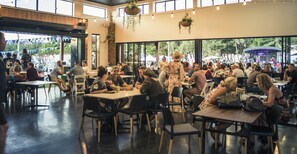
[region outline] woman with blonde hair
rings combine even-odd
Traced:
[[[217,88],[213,89],[210,93],[207,94],[205,98],[198,107],[202,110],[211,106],[216,105],[217,99],[220,96],[226,95],[226,94],[236,90],[237,86],[237,79],[234,77],[228,77],[220,83]],[[227,129],[227,128],[232,124],[227,121],[223,121],[219,120],[214,129],[222,131]],[[216,137],[214,133],[211,133],[212,138],[217,141],[219,141],[219,133]],[[218,142],[219,145],[221,145],[221,142]]]
[[[264,100],[263,105],[267,107],[270,107],[274,105],[275,104],[279,105],[283,107],[282,113],[280,119],[280,120],[284,122],[288,122],[290,120],[290,116],[289,105],[285,98],[283,94],[273,83],[271,79],[267,74],[263,73],[258,75],[257,75],[256,79],[258,87],[263,91],[267,93],[267,98]]]

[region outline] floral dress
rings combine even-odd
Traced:
[[[185,75],[184,69],[182,64],[180,63],[182,62],[170,62],[167,67],[166,71],[169,77],[168,80],[168,92],[171,93],[174,87],[179,87],[181,86],[181,82],[184,81]]]

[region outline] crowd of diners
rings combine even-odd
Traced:
[[[151,67],[140,66],[135,74],[135,79],[132,85],[126,82],[120,75],[131,74],[131,69],[127,64],[123,63],[116,66],[97,66],[97,76],[92,83],[87,86],[88,92],[93,93],[101,93],[113,90],[133,90],[133,87],[139,89],[141,93],[148,95],[147,108],[152,107],[158,95],[166,92],[171,93],[174,87],[181,87],[183,82],[188,82],[192,84],[191,88],[184,87],[183,93],[185,97],[184,102],[189,104],[192,97],[200,94],[205,84],[210,81],[219,81],[214,89],[208,92],[201,104],[199,105],[199,109],[202,110],[211,106],[216,105],[217,98],[231,92],[236,90],[239,78],[244,78],[245,91],[262,94],[266,94],[267,98],[262,103],[268,108],[275,104],[277,104],[283,107],[283,113],[280,118],[283,122],[288,122],[289,118],[289,107],[285,97],[286,91],[281,90],[272,83],[272,78],[277,77],[289,81],[288,86],[292,85],[297,82],[297,71],[294,64],[289,64],[283,73],[277,73],[272,71],[270,64],[266,64],[263,68],[256,64],[251,65],[250,63],[245,64],[237,63],[227,65],[219,62],[214,65],[212,63],[204,64],[194,63],[191,68],[187,62],[181,62],[183,55],[177,51],[171,55],[172,60],[168,62],[164,56],[159,64],[158,71],[154,71]],[[15,81],[29,80],[27,81],[43,80],[44,76],[39,74],[31,61],[31,57],[27,52],[25,48],[20,62],[14,54],[11,59],[9,53],[3,61],[11,60],[10,67],[6,71],[6,75],[12,75]],[[89,74],[86,62],[76,62],[74,67],[70,69],[71,70],[65,74],[70,77],[67,87],[64,80],[57,77],[64,74],[63,62],[59,60],[49,76],[52,81],[56,82],[60,89],[68,94],[73,87],[73,76],[76,75]],[[128,99],[121,99],[118,108],[123,108],[128,103]],[[225,129],[229,127],[229,124],[224,123],[216,125],[216,129]],[[22,70],[26,70],[28,76],[24,79],[21,73]],[[261,119],[264,126],[265,124],[265,116]],[[103,107],[111,103],[107,103],[102,103]],[[282,89],[286,90],[287,88]]]

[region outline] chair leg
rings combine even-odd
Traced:
[[[50,92],[51,88],[51,84],[49,84],[48,90],[48,94]]]
[[[44,85],[44,90],[46,98],[47,98],[46,89]]]
[[[132,133],[133,129],[133,119],[131,115],[130,117],[130,133]]]
[[[272,154],[274,150],[273,145],[272,136],[266,138],[268,138],[268,145],[271,149]]]
[[[141,130],[142,120],[142,114],[139,114],[139,119],[140,117],[139,122],[139,127]]]
[[[191,145],[190,147],[191,143],[190,140],[191,142],[191,135],[188,135],[188,151],[190,154]]]
[[[100,139],[101,131],[101,121],[98,120],[98,143],[100,143]]]
[[[170,139],[169,145],[168,154],[171,154],[172,148],[173,139]]]
[[[244,148],[244,154],[247,154],[247,138],[245,138],[245,139],[244,143],[245,141]]]
[[[155,117],[155,132],[158,133],[158,116],[156,112]]]
[[[114,118],[114,126],[115,134],[117,137],[117,118],[116,117],[117,115],[115,113]]]
[[[160,153],[163,140],[164,135],[164,131],[162,129],[161,134],[161,136],[160,141],[158,153]]]
[[[80,136],[81,130],[83,129],[84,117],[82,117],[80,125],[79,134],[79,138]]]
[[[183,100],[181,100],[182,109],[181,109],[184,122],[185,122],[185,110]]]
[[[278,153],[281,154],[282,154],[281,149],[281,147],[279,141],[277,139],[276,144],[278,149]]]
[[[203,149],[202,144],[202,138],[201,136],[200,138],[198,134],[198,142],[199,153],[202,154],[202,147]]]
[[[146,112],[146,116],[148,125],[149,132],[151,132],[150,120],[148,114]]]
[[[218,144],[218,139],[217,141],[218,137],[218,133],[215,133],[215,148],[216,150],[218,146],[217,142]]]

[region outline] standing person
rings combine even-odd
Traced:
[[[66,73],[68,74],[66,75],[70,77],[69,84],[70,89],[72,90],[74,82],[74,76],[76,75],[80,75],[84,74],[84,70],[83,69],[80,65],[80,62],[78,61],[75,62],[75,67],[74,67],[68,71],[70,72]]]
[[[21,69],[22,71],[21,65],[19,60],[15,60],[14,63],[13,67],[11,67],[10,71],[10,75],[13,75],[14,76],[14,80],[17,81],[21,81],[22,77],[21,73],[20,75]]]
[[[17,58],[17,54],[15,53],[13,53],[12,57],[13,61],[19,60]]]
[[[129,71],[130,73],[130,68],[126,63],[122,63],[122,66],[119,73],[121,75],[127,75],[128,73]]]
[[[168,77],[166,73],[166,67],[168,66],[164,65],[162,67],[164,68],[161,68],[161,73],[160,71],[159,78],[158,79],[160,83],[163,88],[163,89],[167,89],[168,85]]]
[[[0,103],[2,107],[2,103],[6,102],[6,79],[5,72],[6,68],[5,67],[5,62],[4,64],[2,53],[0,53],[0,86]],[[0,108],[0,141],[0,146],[1,150],[4,149],[6,137],[6,133],[9,127],[3,110]]]
[[[23,49],[22,54],[21,61],[23,70],[24,68],[24,71],[27,67],[27,65],[30,61],[31,63],[31,55],[28,54],[27,49]]]
[[[177,51],[173,53],[172,58],[173,61],[168,64],[166,71],[169,77],[168,80],[168,91],[171,95],[171,93],[174,87],[180,87],[181,85],[181,81],[185,80],[184,79],[185,74],[182,63],[179,61],[181,60],[183,56],[180,52]]]
[[[6,71],[7,75],[10,75],[9,72],[13,65],[13,61],[14,62],[12,58],[11,57],[11,53],[8,52],[6,55],[6,59],[5,57],[3,60],[6,66]]]
[[[191,77],[189,81],[189,83],[195,82],[193,83],[195,83],[195,87],[192,87],[194,88],[184,90],[184,93],[188,99],[192,99],[190,98],[195,94],[201,95],[200,94],[202,91],[204,86],[207,82],[207,80],[205,74],[201,69],[200,71],[200,65],[198,64],[196,64],[194,65],[195,71]]]

